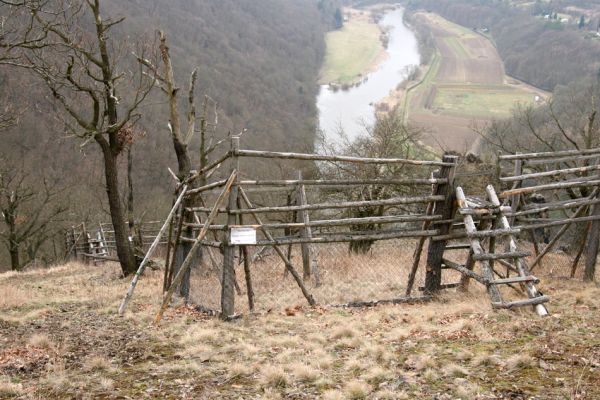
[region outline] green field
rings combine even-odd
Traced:
[[[532,103],[534,100],[534,94],[515,89],[505,86],[481,85],[439,85],[437,88],[435,98],[432,105],[433,110],[449,115],[473,117],[494,118],[499,118],[508,117],[511,111],[517,103]]]
[[[384,50],[380,37],[381,32],[379,26],[365,17],[352,17],[341,30],[329,32],[326,37],[326,45],[327,51],[324,64],[321,71],[320,78],[321,83],[350,83],[369,71]]]

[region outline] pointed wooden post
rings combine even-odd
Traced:
[[[222,274],[221,303],[221,315],[223,319],[227,319],[234,315],[235,311],[235,262],[236,246],[231,244],[231,226],[236,225],[237,221],[236,214],[231,213],[231,211],[237,209],[239,173],[238,173],[232,186],[229,195],[227,211],[228,211],[226,236],[224,242],[224,254]],[[239,147],[239,137],[233,136],[231,139],[231,171],[239,171],[239,159],[238,155]]]
[[[453,186],[453,181],[456,164],[458,160],[458,156],[448,155],[444,155],[442,162],[454,164],[451,166],[444,166],[440,168],[437,178],[447,179],[447,183],[440,184],[437,186],[435,195],[441,195],[446,196],[444,200],[435,202],[433,213],[435,215],[441,215],[443,220],[452,220],[455,208],[454,203],[455,196]],[[443,254],[448,240],[430,241],[428,248],[424,292],[427,296],[439,292],[441,285],[441,277]],[[439,235],[446,235],[450,231],[452,223],[450,222],[439,226]]]

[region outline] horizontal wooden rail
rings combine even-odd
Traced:
[[[564,163],[576,161],[580,162],[585,160],[598,159],[599,155],[595,154],[596,155],[591,155],[581,156],[583,155],[565,157],[557,158],[543,159],[539,159],[527,160],[526,164],[529,166]]]
[[[238,183],[243,186],[296,186],[300,185],[309,186],[341,186],[364,185],[410,185],[421,184],[425,185],[436,184],[444,184],[448,182],[448,180],[443,178],[427,178],[421,179],[416,178],[412,179],[374,179],[352,180],[337,180],[333,179],[313,180],[242,180]]]
[[[508,217],[517,217],[529,215],[533,214],[537,214],[548,211],[561,210],[565,210],[578,207],[584,205],[591,205],[600,203],[600,199],[590,199],[586,197],[580,200],[571,200],[552,203],[537,203],[527,205],[525,210],[513,213],[511,212],[504,214]]]
[[[425,203],[444,200],[446,196],[438,195],[428,195],[430,196],[399,197],[381,200],[351,201],[352,202],[338,202],[320,203],[297,206],[283,206],[263,207],[252,209],[244,209],[228,210],[223,208],[219,209],[219,213],[244,214],[260,213],[283,212],[313,210],[336,209],[345,208],[394,205]],[[195,211],[206,212],[208,208],[202,207],[189,207],[188,211]]]
[[[441,219],[440,215],[410,214],[408,215],[389,216],[358,218],[347,218],[336,220],[315,220],[308,223],[296,222],[284,223],[266,223],[262,225],[251,225],[252,227],[270,229],[300,228],[309,227],[323,227],[344,226],[368,224],[378,224],[401,223],[427,221],[435,221]],[[227,225],[211,225],[210,229],[215,230],[223,230],[227,228]],[[203,224],[191,223],[184,223],[185,226],[196,228],[200,228]]]
[[[572,218],[554,221],[545,223],[533,224],[527,224],[515,226],[516,229],[525,230],[533,230],[538,229],[565,225],[574,223],[585,222],[600,220],[600,216],[588,216],[586,217]]]
[[[323,155],[315,154],[281,152],[246,150],[239,150],[236,152],[236,156],[245,157],[272,158],[304,160],[320,161],[341,162],[369,164],[401,164],[421,166],[447,166],[451,167],[455,165],[455,163],[451,163],[436,161],[415,160],[394,158],[366,158],[346,156]]]
[[[581,167],[571,168],[555,170],[542,172],[525,174],[516,176],[512,176],[500,178],[500,181],[507,182],[521,181],[527,179],[533,179],[537,178],[557,176],[564,175],[600,170],[600,165],[593,165]]]
[[[500,193],[499,196],[500,198],[504,198],[512,196],[532,193],[540,191],[544,191],[562,189],[572,188],[579,187],[596,186],[600,185],[600,180],[583,180],[585,181],[563,182],[555,183],[522,188],[514,189],[507,190]]]
[[[564,156],[588,155],[592,154],[596,154],[600,155],[600,148],[595,148],[593,149],[571,150],[548,152],[527,153],[507,155],[500,155],[499,158],[501,160],[522,160],[533,159],[548,158]]]
[[[186,196],[202,192],[216,188],[224,186],[226,184],[227,180],[220,180],[194,189],[188,190]]]

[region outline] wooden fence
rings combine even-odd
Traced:
[[[162,306],[155,320],[160,321],[163,312],[193,266],[200,265],[199,274],[212,273],[213,280],[198,289],[220,299],[215,311],[226,319],[236,315],[236,298],[245,292],[249,311],[255,308],[255,280],[264,249],[271,248],[285,271],[309,305],[330,303],[327,298],[315,298],[314,292],[323,295],[323,266],[315,255],[324,244],[342,243],[357,252],[368,250],[373,243],[387,242],[396,247],[405,247],[409,238],[414,249],[412,258],[391,260],[398,264],[410,264],[402,297],[399,287],[394,287],[395,297],[353,300],[344,305],[371,305],[386,302],[397,303],[426,300],[441,290],[456,287],[466,288],[471,278],[487,287],[494,307],[502,309],[532,304],[540,316],[549,313],[542,304],[549,300],[532,286],[540,280],[530,273],[570,225],[586,224],[589,230],[588,263],[595,263],[598,247],[597,233],[600,209],[598,197],[600,149],[571,152],[501,155],[490,181],[502,189],[498,192],[489,184],[482,196],[469,196],[455,183],[455,176],[469,177],[457,171],[457,157],[448,155],[439,160],[390,159],[260,151],[240,149],[239,138],[233,136],[229,152],[180,183],[176,201],[159,233],[167,236]],[[294,177],[273,178],[262,174],[255,168],[244,168],[246,159],[258,159],[264,163],[287,159],[296,166],[305,161],[308,171],[318,169],[319,178],[305,178],[299,170]],[[529,266],[516,238],[526,232],[532,232],[531,239],[536,246],[536,259]],[[122,313],[153,250],[163,237],[156,238],[140,267],[120,308]],[[506,285],[529,298],[509,302],[499,296],[497,285]],[[543,229],[556,227],[560,229],[542,250],[534,235]],[[411,297],[417,271],[424,269],[423,296]],[[552,193],[552,201],[532,204],[529,199],[540,192]],[[244,280],[237,280],[236,266],[243,270]],[[292,290],[277,278],[280,291]],[[494,268],[494,263],[506,267],[505,275]],[[460,262],[447,256],[461,251]],[[445,282],[441,273],[448,276],[461,282]],[[556,218],[555,212],[569,213],[566,218]],[[481,264],[482,275],[473,271],[476,264]],[[507,238],[504,251],[499,248],[502,238]],[[360,275],[354,283],[361,285]]]

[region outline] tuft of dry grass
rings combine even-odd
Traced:
[[[515,354],[508,359],[505,364],[506,368],[510,371],[514,371],[528,368],[532,368],[536,366],[536,362],[534,358],[529,355],[525,354]]]
[[[345,398],[344,393],[338,390],[326,390],[323,394],[322,398],[324,399],[322,400],[344,400]]]
[[[48,350],[52,350],[56,347],[55,345],[48,335],[44,334],[34,334],[28,339],[27,344],[30,346]]]
[[[109,371],[112,366],[110,360],[104,356],[98,355],[92,355],[87,357],[84,362],[83,367],[85,371],[95,372],[104,371]]]
[[[364,399],[369,395],[372,390],[371,386],[364,382],[357,380],[352,380],[347,383],[344,387],[344,393],[347,399],[353,400],[357,400]]]
[[[315,369],[309,365],[302,363],[295,363],[290,366],[290,371],[293,376],[299,381],[305,383],[310,383],[314,382],[318,379],[320,375],[319,371]]]
[[[289,384],[289,380],[287,375],[281,367],[269,365],[262,368],[260,372],[261,376],[261,382],[263,386],[276,388],[280,388],[285,387]]]
[[[333,331],[331,338],[336,340],[343,339],[348,339],[353,338],[358,334],[355,330],[348,326],[341,326]]]
[[[10,378],[6,376],[0,376],[0,398],[13,398],[20,397],[24,392],[22,384],[18,383],[12,382]]]
[[[376,387],[383,383],[392,379],[393,375],[390,371],[378,366],[369,369],[363,377],[368,383]]]
[[[466,368],[456,364],[451,363],[444,366],[443,371],[444,375],[448,377],[462,378],[470,375],[470,373]]]

